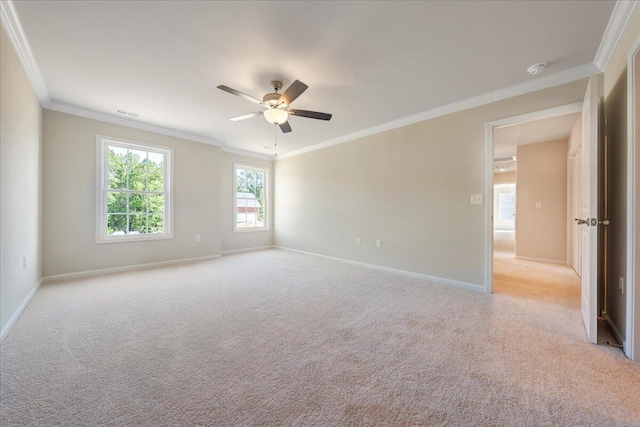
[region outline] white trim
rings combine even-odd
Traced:
[[[305,251],[274,245],[273,248],[294,252],[321,257],[354,265],[379,271],[387,272],[428,281],[437,284],[461,288],[478,292],[485,292],[485,288],[481,285],[432,276],[414,272],[387,267],[371,264],[335,257],[312,252]]]
[[[505,127],[521,123],[569,114],[580,112],[582,111],[582,102],[574,103],[500,119],[485,123],[486,159],[485,191],[487,200],[493,200],[493,186],[494,174],[493,163],[494,159],[493,152],[493,132],[495,128]],[[485,212],[485,292],[489,293],[493,293],[493,207],[492,203],[486,203]],[[548,260],[533,259],[529,258],[528,260],[543,262],[549,262]],[[558,263],[564,263],[560,261],[551,260],[551,262]]]
[[[90,277],[112,274],[160,267],[197,262],[206,261],[220,258],[222,255],[210,255],[201,257],[187,258],[175,260],[157,262],[131,265],[127,266],[93,270],[71,273],[60,274],[43,277],[46,282],[54,281],[69,280]]]
[[[606,68],[630,20],[638,4],[637,0],[628,1],[624,0],[616,2],[598,50],[593,63],[602,71]]]
[[[622,343],[623,347],[625,347],[625,341],[620,331],[613,321],[606,312],[602,312],[602,318],[606,323],[613,334],[618,343]]]
[[[270,161],[274,161],[275,157],[271,155],[253,152],[233,147],[225,145],[221,149],[222,151],[243,156]]]
[[[40,102],[43,106],[50,103],[50,97],[45,83],[29,42],[24,31],[12,0],[5,1],[0,1],[0,20],[16,51],[36,95]]]
[[[42,75],[12,0],[1,0],[0,5],[0,19],[14,47],[35,92],[43,108],[55,111],[138,129],[197,142],[218,146],[225,145],[222,141],[170,129],[112,115],[52,102]]]
[[[270,245],[266,245],[268,246],[262,246],[236,249],[221,251],[222,256],[226,256],[230,255],[243,253],[250,252],[265,250],[274,248],[274,246]]]
[[[524,94],[560,85],[591,76],[600,72],[605,68],[638,3],[637,0],[630,1],[618,1],[615,6],[594,62],[552,74],[539,77],[532,80],[439,107],[406,117],[335,138],[309,147],[282,154],[277,158],[260,153],[252,153],[229,146],[225,151],[232,152],[236,150],[243,151],[242,155],[269,160],[284,159],[378,133],[437,117],[457,112]],[[129,127],[192,141],[223,147],[226,143],[218,140],[136,121],[80,108],[52,102],[27,38],[11,0],[1,0],[0,5],[0,17],[20,58],[43,108]]]
[[[544,258],[527,257],[521,256],[515,256],[515,259],[527,261],[538,262],[543,263],[554,264],[563,265],[567,265],[567,261],[565,260],[546,259]]]
[[[634,87],[640,86],[640,82],[634,81],[635,73],[634,58],[636,54],[640,55],[640,35],[635,40],[628,54],[627,65],[627,242],[626,301],[626,340],[624,349],[626,356],[635,361],[640,362],[640,273],[640,259],[640,241],[636,241],[636,233],[640,226],[640,213],[636,209],[636,205],[639,201],[636,193],[640,187],[639,159],[640,153],[636,145],[636,141],[640,136],[635,133],[640,124],[637,120],[639,106],[635,104]]]
[[[491,123],[485,123],[485,139],[486,143],[485,154],[486,171],[485,180],[485,197],[487,202],[485,204],[485,284],[484,282],[485,293],[493,294],[493,265],[494,243],[494,220],[493,216],[494,184],[494,165],[493,132],[493,127]]]
[[[430,110],[345,135],[311,146],[279,155],[276,161],[296,156],[371,135],[430,119],[454,113],[532,92],[560,85],[591,76],[601,71],[593,63],[581,66],[542,77],[523,83],[439,107]]]
[[[557,86],[587,77],[602,71],[596,64],[591,63],[576,67],[556,73],[539,77],[532,80],[478,96],[459,101],[396,120],[345,135],[305,148],[282,154],[277,158],[259,153],[250,154],[244,153],[237,153],[252,157],[276,161],[346,142],[355,139],[393,129],[429,119],[453,113],[531,92]],[[43,79],[29,45],[11,0],[0,1],[3,24],[7,18],[5,10],[10,10],[11,16],[11,21],[8,25],[11,29],[10,34],[20,34],[20,38],[14,35],[11,39],[18,52],[29,52],[28,60],[25,56],[23,63],[29,75],[33,75],[32,84],[44,108],[111,123],[184,139],[223,147],[225,142],[197,135],[190,134],[166,128],[76,107],[51,102]],[[239,149],[228,147],[225,151],[232,152]],[[610,21],[610,27],[614,27]]]
[[[24,299],[20,306],[15,310],[0,333],[0,343],[2,343],[9,333],[21,315],[27,307],[41,286],[44,282],[44,278],[41,278],[38,282],[33,288],[27,295]]]
[[[117,117],[107,114],[52,102],[42,105],[46,109],[86,118],[137,129],[154,133],[178,138],[194,142],[198,142],[221,147],[225,142],[201,136],[178,131],[164,127],[147,124],[142,122],[121,117]]]
[[[174,237],[173,231],[174,215],[173,192],[174,148],[152,144],[97,134],[96,139],[96,208],[95,217],[96,221],[95,240],[96,244],[106,244],[170,239]],[[165,157],[163,184],[165,188],[162,192],[165,196],[164,227],[164,233],[152,234],[106,236],[107,220],[107,209],[105,205],[107,186],[107,149],[109,145],[138,149],[150,152],[162,153]]]
[[[500,119],[490,122],[493,128],[503,128],[533,121],[554,117],[570,114],[579,113],[582,111],[583,102],[579,101],[574,103],[560,106],[538,111]]]
[[[271,218],[271,203],[270,198],[271,196],[269,191],[271,168],[260,166],[250,165],[239,162],[234,162],[233,165],[232,188],[232,233],[239,233],[267,232],[271,230],[270,224]],[[265,177],[265,181],[263,185],[265,208],[265,215],[264,222],[266,224],[262,227],[257,227],[242,229],[237,228],[237,221],[236,217],[237,213],[237,169],[239,168],[249,170],[256,172],[264,173]]]

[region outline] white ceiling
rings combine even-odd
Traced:
[[[287,86],[297,78],[310,87],[291,107],[333,113],[331,122],[291,117],[292,133],[277,136],[280,153],[293,151],[434,108],[535,79],[524,70],[535,62],[550,62],[543,76],[593,62],[615,2],[605,1],[501,2],[313,2],[63,1],[23,1],[14,4],[53,102],[120,117],[115,108],[141,114],[137,121],[220,141],[230,146],[261,153],[269,153],[264,147],[273,145],[274,129],[261,116],[241,122],[230,122],[229,117],[260,110],[258,106],[216,89],[221,83],[259,98],[270,90],[269,81],[279,79]]]
[[[517,146],[548,141],[554,141],[568,138],[574,125],[580,114],[581,113],[574,113],[507,126],[495,129],[493,137],[494,147],[494,158],[496,159],[516,155],[517,150]]]

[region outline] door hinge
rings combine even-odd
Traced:
[[[590,221],[590,226],[597,226],[598,222],[599,221],[595,218],[591,218]]]

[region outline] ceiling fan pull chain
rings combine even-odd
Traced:
[[[274,157],[277,158],[277,129],[278,125],[276,124],[274,124]]]

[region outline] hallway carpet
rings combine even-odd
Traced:
[[[268,250],[225,257],[218,260],[43,285],[0,348],[0,425],[82,426],[297,425],[352,425],[587,426],[640,425],[640,366],[624,358],[617,349],[587,344],[578,308],[565,306],[552,298],[523,297],[506,293],[490,295],[430,283],[417,279],[376,271],[319,257],[277,250]]]

